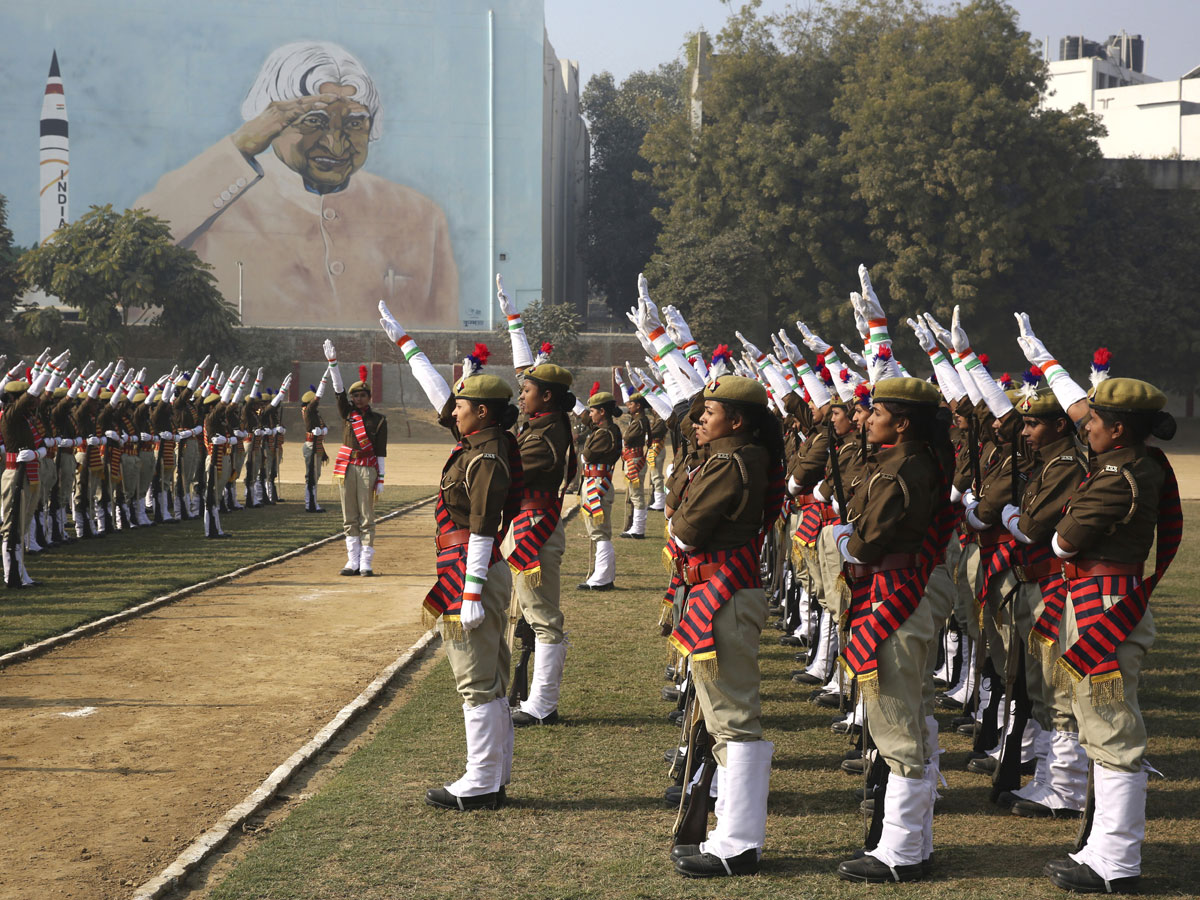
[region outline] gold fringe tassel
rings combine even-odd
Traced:
[[[459,616],[453,616],[443,615],[441,628],[443,640],[455,642],[462,642],[464,639],[464,630]]]
[[[664,627],[672,623],[673,615],[673,604],[664,600],[661,605],[659,618],[657,623],[660,627]]]
[[[702,658],[697,658],[693,656],[691,667],[691,672],[698,681],[707,682],[715,681],[719,676],[719,672],[718,661],[715,653],[711,653]]]
[[[662,549],[661,558],[662,565],[665,573],[669,575],[674,572],[674,560],[668,548],[665,545]]]
[[[1090,687],[1091,703],[1093,707],[1112,705],[1123,701],[1125,696],[1123,677],[1119,671],[1104,674],[1090,677]]]
[[[1036,631],[1031,631],[1027,641],[1029,652],[1044,666],[1054,665],[1058,659],[1057,642]]]

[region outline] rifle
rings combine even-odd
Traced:
[[[154,500],[154,522],[158,524],[162,523],[164,512],[162,508],[163,504],[159,499],[165,495],[162,480],[163,461],[164,453],[163,441],[159,437],[156,458],[154,475],[151,488]]]
[[[673,828],[673,846],[703,843],[706,837],[709,814],[712,804],[710,795],[712,780],[716,771],[716,761],[712,753],[713,741],[706,728],[695,695],[694,687],[690,687],[688,705],[684,720],[689,723],[687,760],[682,773],[682,787],[680,805]]]
[[[829,458],[836,502],[838,506],[839,516],[843,524],[847,522],[847,512],[838,456],[835,431],[831,416],[828,427],[828,436]]]
[[[1019,464],[1020,458],[1019,449],[1022,426],[1021,418],[1015,416],[1013,427],[1011,457],[1011,504],[1019,507],[1021,499],[1021,494],[1019,482],[1020,478]]]
[[[1008,733],[1001,750],[1000,760],[993,774],[991,793],[991,802],[996,802],[1001,793],[1018,789],[1021,784],[1020,766],[1022,759],[1022,740],[1032,709],[1031,702],[1028,694],[1022,641],[1014,641],[1013,653],[1015,660],[1010,660],[1010,669],[1015,661],[1016,672],[1012,683],[1006,685],[1006,694],[1014,700],[1015,710],[1009,722],[1008,704],[1006,703],[1005,716]]]
[[[535,633],[522,614],[517,621],[514,632],[514,642],[519,639],[521,648],[519,660],[514,671],[508,697],[509,706],[514,706],[521,701],[528,698],[528,677],[530,662],[535,650]]]
[[[968,427],[968,450],[974,490],[978,492],[982,486],[979,439],[979,427],[973,412],[966,416]]]

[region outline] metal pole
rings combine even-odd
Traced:
[[[239,324],[243,324],[243,261],[237,260],[238,276],[238,302]]]
[[[494,88],[495,70],[495,33],[494,10],[489,8],[488,15],[488,174],[489,183],[488,206],[488,248],[489,258],[485,272],[490,284],[491,274],[496,266],[495,225],[495,92]],[[487,320],[489,332],[494,328],[495,302],[487,302]],[[489,297],[488,291],[484,297]]]

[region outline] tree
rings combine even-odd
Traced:
[[[636,288],[636,276],[652,255],[659,227],[650,212],[657,203],[657,193],[643,178],[650,166],[638,153],[651,122],[682,112],[684,66],[672,61],[652,71],[633,72],[619,87],[608,71],[593,76],[584,89],[581,105],[589,124],[592,154],[588,186],[588,207],[584,255],[592,290],[605,297],[615,312]]]
[[[128,319],[131,309],[146,310],[143,322],[159,326],[167,336],[179,340],[185,353],[203,352],[216,346],[224,348],[235,345],[236,310],[222,298],[210,269],[193,251],[175,245],[167,223],[139,209],[117,213],[108,205],[94,206],[77,221],[58,230],[51,239],[21,257],[20,271],[30,282],[78,311],[96,344],[97,352],[111,345],[114,330]]]
[[[7,202],[5,197],[0,194],[0,319],[7,319],[16,307],[18,300],[27,288],[27,283],[18,265],[20,249],[13,244],[13,234],[7,225]]]

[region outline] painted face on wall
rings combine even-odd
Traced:
[[[371,119],[367,108],[351,99],[356,90],[353,86],[323,83],[318,93],[336,95],[341,98],[319,109],[310,110],[284,129],[273,141],[272,146],[279,159],[302,176],[307,186],[319,193],[327,193],[344,187],[352,174],[362,167],[367,158]]]

